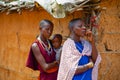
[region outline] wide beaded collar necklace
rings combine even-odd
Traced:
[[[42,41],[40,37],[37,38],[40,43],[41,43],[43,48],[47,51],[47,52],[49,56],[52,52],[52,47],[49,40],[47,40],[48,46]]]

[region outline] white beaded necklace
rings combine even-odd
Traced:
[[[42,43],[43,48],[47,51],[47,52],[49,56],[52,52],[53,51],[49,40],[47,40],[48,46],[42,41],[40,37],[37,38],[40,43]]]

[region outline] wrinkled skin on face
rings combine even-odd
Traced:
[[[86,29],[84,25],[81,21],[77,21],[73,28],[73,32],[76,36],[80,37],[84,37],[86,34]]]

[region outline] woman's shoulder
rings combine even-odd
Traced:
[[[69,38],[67,38],[67,39],[63,44],[63,48],[69,49],[75,47],[75,44],[73,40]]]
[[[36,40],[32,43],[31,47],[33,48],[38,47],[38,44],[40,44],[38,40]]]
[[[74,44],[74,41],[72,39],[68,38],[67,39],[64,43],[63,45],[66,45],[64,44],[69,45]]]

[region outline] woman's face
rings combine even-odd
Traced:
[[[84,37],[86,33],[86,29],[84,25],[81,21],[77,21],[73,28],[73,31],[76,36],[80,37]]]
[[[40,30],[41,33],[44,38],[48,39],[51,35],[53,30],[53,26],[47,23],[45,24],[44,24],[42,28]]]

